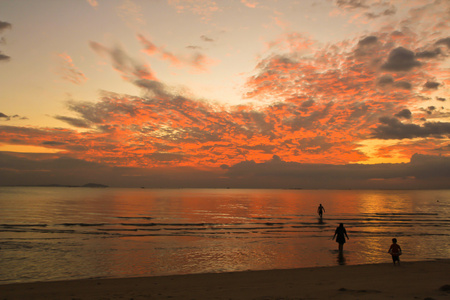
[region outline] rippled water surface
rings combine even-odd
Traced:
[[[0,192],[0,283],[103,277],[139,276],[272,269],[386,262],[391,261],[387,251],[393,237],[397,238],[403,249],[402,261],[450,258],[450,190],[423,191],[236,190],[194,189],[165,190],[120,189],[1,187]],[[344,223],[350,239],[344,246],[344,256],[338,255],[336,242],[331,240],[338,223]],[[323,219],[319,220],[316,212],[320,202],[326,209]]]

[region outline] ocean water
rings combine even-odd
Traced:
[[[292,268],[392,262],[387,252],[392,238],[396,237],[403,250],[402,261],[450,259],[450,190],[414,191],[322,190],[255,190],[233,189],[150,189],[15,187],[0,187],[0,284],[23,282],[92,278],[125,277]],[[344,254],[339,256],[337,243],[331,239],[338,224],[343,222],[350,238],[344,247]],[[320,203],[326,208],[323,219],[318,219],[317,208]]]

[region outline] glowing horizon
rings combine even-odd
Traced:
[[[8,2],[0,4],[0,48],[0,70],[4,87],[0,93],[2,108],[0,112],[0,151],[10,154],[47,154],[115,167],[134,168],[192,168],[220,172],[244,162],[269,163],[273,160],[303,164],[341,165],[356,164],[371,165],[408,163],[415,154],[448,157],[450,144],[449,100],[450,96],[450,3],[443,1],[286,1],[231,1],[227,4],[200,0],[169,0],[156,3],[136,0],[92,1],[65,3],[23,1],[19,4]],[[35,13],[30,15],[21,9],[24,4]]]

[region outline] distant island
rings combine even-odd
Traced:
[[[15,185],[13,186],[30,187],[68,187],[75,188],[79,187],[98,188],[106,188],[110,186],[96,183],[86,183],[88,184],[80,185],[68,185],[56,184],[38,185]]]
[[[81,187],[99,188],[105,188],[109,186],[101,184],[93,183],[88,183],[86,184],[85,184],[82,186]]]

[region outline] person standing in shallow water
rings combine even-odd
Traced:
[[[325,212],[325,210],[323,206],[321,205],[323,204],[320,204],[317,210],[318,213],[320,218],[322,219],[323,212]]]
[[[336,229],[333,238],[334,240],[336,237],[336,242],[339,243],[339,253],[342,253],[343,251],[343,246],[346,241],[345,238],[346,236],[348,241],[349,238],[345,228],[342,222],[340,224]]]
[[[392,256],[393,261],[394,265],[395,265],[397,261],[400,266],[400,261],[399,257],[402,253],[402,251],[400,245],[397,244],[397,240],[398,239],[394,238],[392,240],[393,243],[390,247],[388,251]]]

